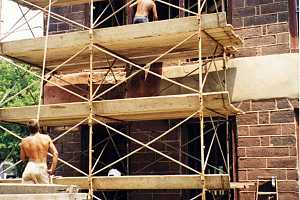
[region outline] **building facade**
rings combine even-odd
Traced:
[[[230,0],[227,4],[227,21],[233,25],[236,32],[244,41],[243,45],[229,62],[228,87],[233,104],[245,112],[232,119],[231,128],[231,147],[232,181],[247,182],[256,182],[258,176],[269,177],[274,176],[278,178],[279,199],[299,200],[299,122],[298,81],[299,77],[298,65],[299,61],[298,52],[297,1],[275,0]],[[116,166],[124,174],[179,174],[187,172],[177,165],[147,150],[143,150]],[[73,130],[73,133],[66,136],[57,145],[61,157],[80,168],[87,168],[87,142],[85,138],[87,127],[83,126]],[[139,75],[131,82],[123,86],[116,92],[108,94],[106,98],[117,98],[151,96],[163,88],[165,83],[151,76],[145,82],[144,75]],[[170,128],[177,120],[161,120],[157,121],[122,123],[115,126],[138,139],[147,142]],[[155,144],[155,148],[179,160],[188,162],[188,158],[184,154],[176,152],[177,147],[181,145],[180,151],[192,151],[193,146],[185,147],[181,147],[187,137],[187,133],[197,132],[191,123],[175,131]],[[189,198],[191,194],[183,191],[134,191],[127,194],[130,199],[180,199]],[[75,5],[61,8],[55,8],[55,12],[83,24],[89,25],[89,5]],[[45,85],[45,104],[52,103],[62,103],[79,101],[74,97],[54,87]],[[104,161],[109,163],[119,156],[139,147],[132,143],[123,141],[121,137],[116,139],[118,152],[105,156]],[[66,23],[51,19],[50,30],[53,35],[78,30]],[[249,188],[232,192],[232,198],[244,200],[251,200],[255,199],[256,186],[250,186]],[[132,12],[129,8],[118,18],[122,19],[119,24],[125,24],[132,21]],[[79,175],[65,166],[58,166],[58,174],[66,176]],[[66,130],[70,127],[52,127],[48,129],[53,136]],[[94,131],[100,134],[107,132],[103,127],[99,127]],[[188,1],[178,1],[178,5],[184,6]],[[180,89],[176,88],[169,93],[180,93]],[[86,90],[88,85],[78,85],[81,89]],[[80,94],[81,90],[66,86]],[[154,68],[161,74],[163,67]],[[171,15],[183,16],[180,12]],[[102,142],[100,135],[96,141]],[[114,151],[112,146],[109,152]],[[111,25],[117,25],[115,21]],[[120,68],[120,73],[124,69]]]

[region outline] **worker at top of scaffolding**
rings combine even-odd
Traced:
[[[35,184],[49,184],[49,174],[54,175],[55,170],[57,163],[58,158],[58,154],[57,150],[50,137],[46,135],[40,133],[39,125],[37,120],[33,120],[28,124],[28,128],[31,135],[23,139],[20,145],[20,159],[24,161],[28,158],[28,162],[22,176],[22,183]],[[49,150],[53,154],[52,163],[50,168],[48,171],[47,162],[47,156]]]
[[[134,24],[141,23],[149,22],[149,18],[148,17],[150,12],[152,11],[153,13],[154,20],[158,20],[156,5],[154,1],[155,0],[137,0],[137,8],[136,13],[134,19]]]

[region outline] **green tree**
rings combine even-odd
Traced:
[[[15,107],[31,105],[37,104],[38,100],[39,92],[39,83],[38,78],[28,73],[23,70],[18,68],[11,64],[4,61],[0,61],[0,107]],[[2,129],[0,129],[0,163],[5,160],[7,161],[16,162],[19,160],[19,146],[20,140]],[[15,133],[22,137],[27,136],[27,130],[25,126],[18,124],[16,124],[1,122],[1,126],[2,126]],[[33,82],[37,82],[33,86],[16,96],[15,95],[23,89],[33,83]],[[23,164],[17,167],[19,172],[23,169]],[[22,66],[30,70],[30,67],[26,65]]]

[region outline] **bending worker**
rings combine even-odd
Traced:
[[[155,21],[158,20],[157,11],[156,6],[154,0],[137,0],[136,5],[137,3],[137,8],[136,13],[134,19],[134,24],[141,23],[149,22],[149,17],[148,19],[149,13],[152,9],[154,19]]]
[[[28,126],[29,131],[31,135],[23,139],[20,145],[20,159],[24,161],[28,158],[28,162],[22,176],[22,183],[31,184],[49,184],[49,174],[54,175],[57,163],[58,157],[58,152],[51,139],[48,135],[41,134],[39,128],[39,123],[35,120],[31,120]],[[47,162],[47,156],[49,150],[53,154],[52,163],[50,168],[48,171]]]

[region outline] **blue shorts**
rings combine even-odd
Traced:
[[[134,23],[133,21],[134,24],[143,23],[149,22],[148,16],[135,16],[134,19]]]

